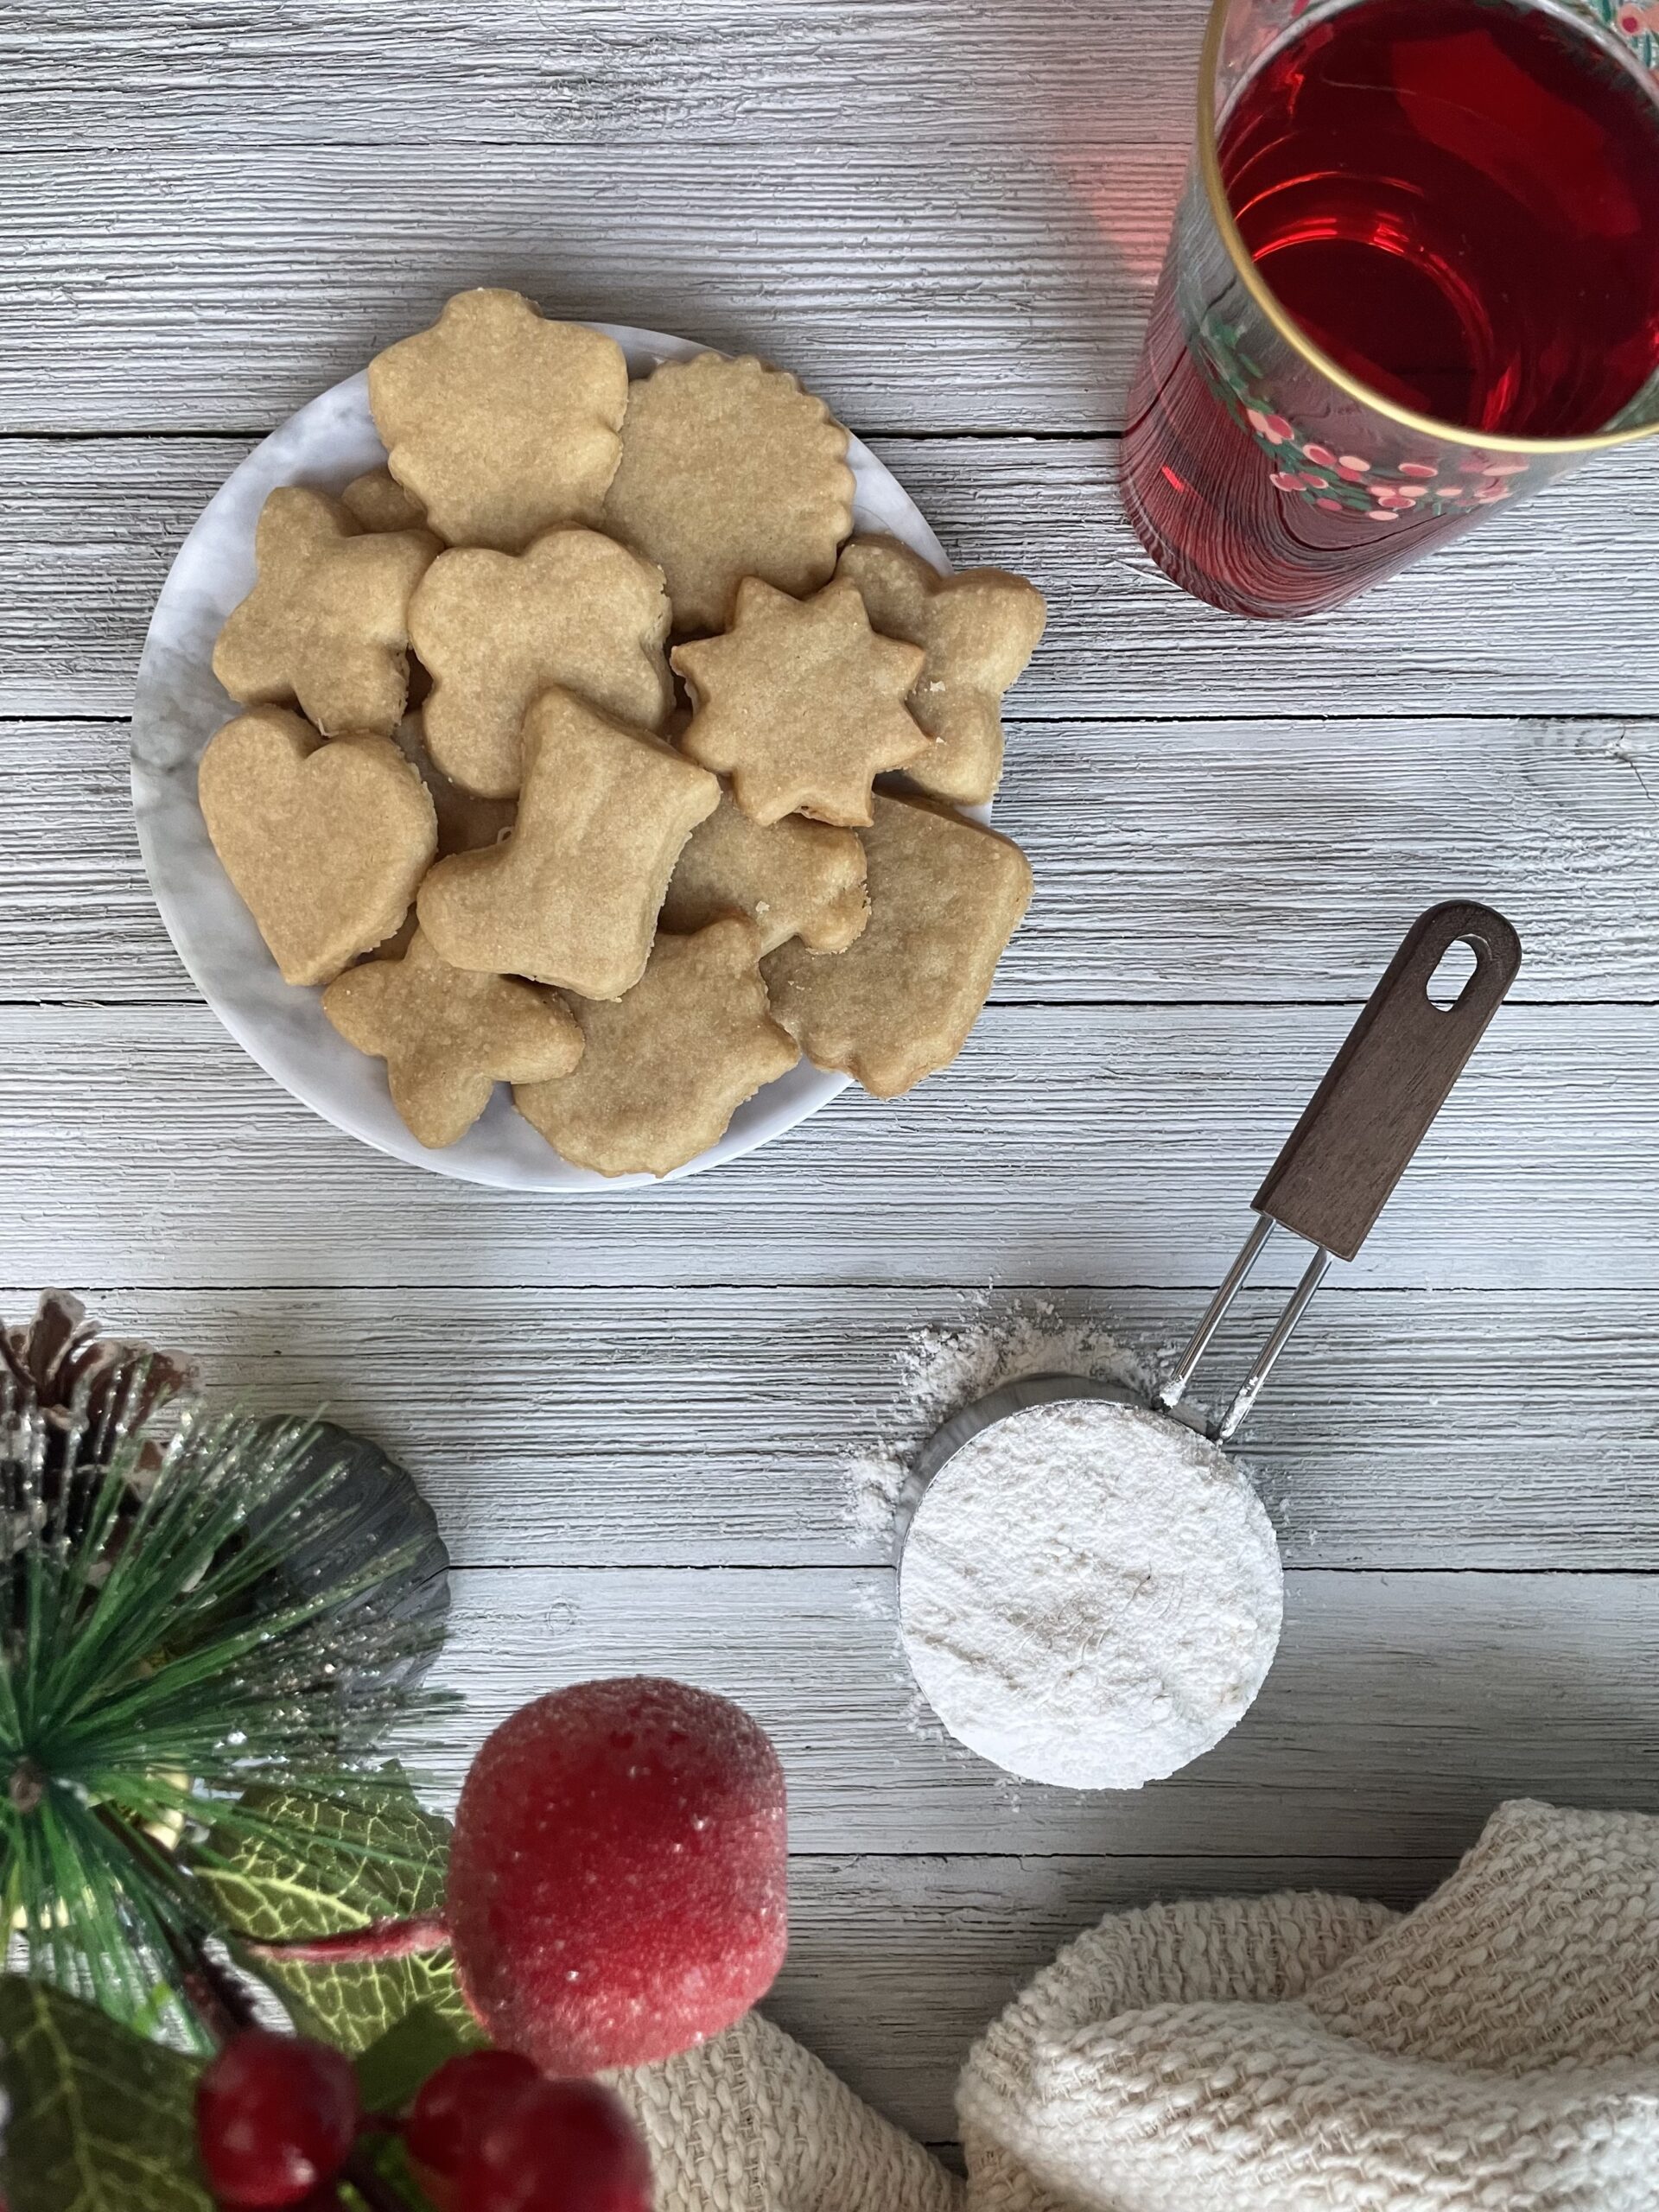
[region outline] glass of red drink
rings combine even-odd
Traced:
[[[1162,568],[1188,592],[1236,613],[1278,618],[1326,608],[1599,450],[1638,442],[1659,430],[1659,0],[1215,0],[1201,62],[1198,152],[1172,235],[1130,402],[1122,457],[1124,497],[1139,536]]]

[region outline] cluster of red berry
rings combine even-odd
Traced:
[[[623,2105],[589,2075],[671,2057],[732,2025],[766,1992],[781,1965],[786,1936],[785,1810],[783,1770],[765,1732],[728,1700],[669,1681],[632,1678],[579,1684],[535,1700],[493,1732],[472,1766],[456,1811],[445,1915],[289,1944],[289,1957],[360,1962],[449,1944],[463,1996],[498,2048],[448,2061],[421,2090],[405,2120],[363,2119],[353,2068],[340,2052],[308,2040],[251,2030],[230,2043],[200,2082],[197,2129],[202,2164],[219,2202],[232,2212],[331,2212],[361,2131],[396,2129],[436,2212],[648,2212],[650,2160]]]
[[[592,2080],[549,2078],[525,2057],[493,2049],[454,2057],[432,2074],[403,2119],[362,2114],[353,2066],[341,2052],[305,2038],[252,2029],[235,2037],[205,2071],[197,2088],[197,2131],[200,2160],[210,2186],[225,2212],[281,2212],[281,2207],[334,2212],[336,2190],[361,2134],[401,2133],[412,2171],[437,2212],[650,2212],[652,2185],[648,2152],[625,2107],[613,2092]]]

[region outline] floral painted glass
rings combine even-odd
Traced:
[[[1123,449],[1124,497],[1140,537],[1165,570],[1187,591],[1239,614],[1285,617],[1326,608],[1598,450],[1638,442],[1659,429],[1659,0],[1215,0],[1201,66],[1198,152],[1170,243],[1133,392]]]

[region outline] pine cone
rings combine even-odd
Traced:
[[[0,1328],[0,1367],[8,1370],[16,1389],[7,1393],[14,1410],[37,1413],[47,1433],[48,1471],[73,1438],[79,1441],[78,1459],[96,1464],[157,1409],[196,1387],[195,1370],[187,1363],[142,1344],[100,1337],[79,1299],[54,1290],[42,1294],[33,1322],[23,1327]]]

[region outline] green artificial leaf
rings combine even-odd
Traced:
[[[410,2212],[435,2212],[431,2199],[413,2177],[402,2139],[393,2135],[361,2139],[353,2164],[365,2163],[381,2184],[373,2206],[347,2180],[341,2194],[353,2212],[380,2212],[389,2200]]]
[[[348,1804],[286,1793],[250,1794],[240,1804],[262,1818],[266,1834],[226,1832],[211,1838],[196,1871],[234,1935],[262,1943],[327,1935],[439,1909],[443,1900],[450,1830],[448,1823],[421,1807],[400,1768],[389,1764],[378,1786],[358,1789]],[[451,1953],[447,1949],[378,1962],[283,1963],[263,1958],[246,1962],[275,1986],[302,2029],[353,2054],[367,2049],[416,2006],[429,2007],[454,2027],[469,2048],[482,2041],[455,1980]]]
[[[44,1984],[10,1976],[0,1982],[0,2075],[10,2105],[3,2164],[0,2167],[9,2212],[213,2212],[212,2201],[198,2176],[193,2105],[198,2063],[130,2032],[95,2009]]]
[[[363,2107],[370,2113],[394,2114],[401,2112],[423,2082],[448,2060],[475,2046],[479,2038],[430,2005],[422,2004],[409,2012],[358,2057],[357,2070]]]

